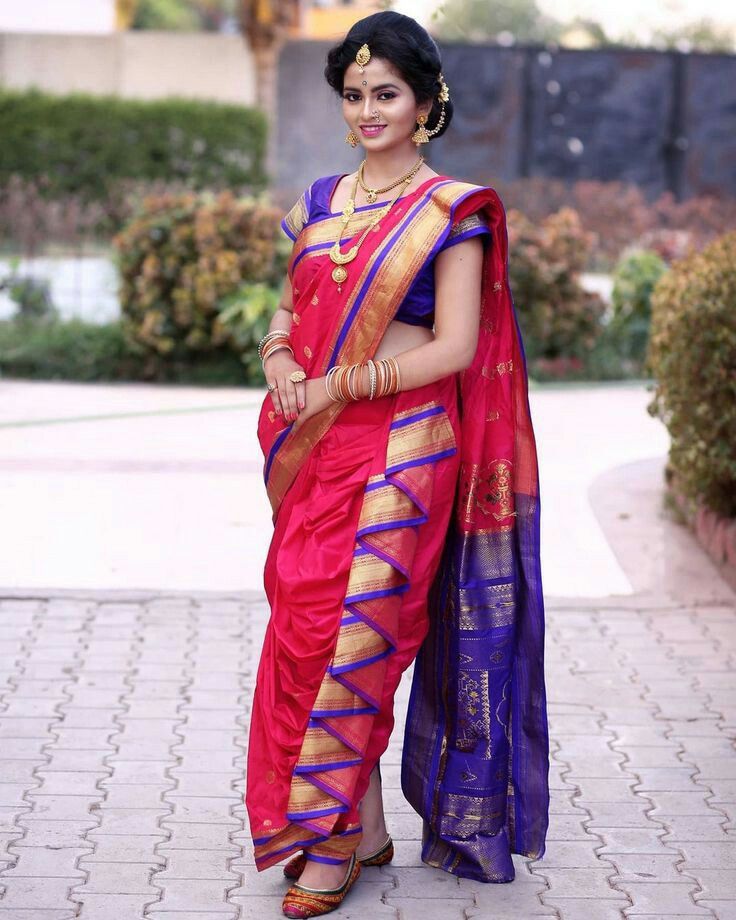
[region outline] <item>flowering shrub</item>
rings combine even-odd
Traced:
[[[668,427],[672,441],[669,456],[669,472],[685,496],[702,502],[714,512],[727,517],[736,515],[736,231],[717,239],[704,250],[676,263],[657,283],[652,296],[652,325],[647,360],[657,381],[654,399],[648,408],[651,414],[659,416]]]
[[[593,236],[582,229],[578,215],[572,209],[564,208],[541,221],[533,222],[516,210],[509,211],[510,278],[530,369],[540,376],[553,376],[578,372],[582,369],[587,352],[592,348],[599,333],[604,304],[598,295],[586,292],[579,283],[579,275],[588,258]]]
[[[275,283],[281,271],[277,246],[280,211],[250,199],[237,199],[226,191],[216,197],[188,193],[176,195],[168,194],[146,198],[140,213],[114,238],[122,281],[121,306],[126,327],[133,340],[145,346],[154,358],[184,359],[232,345],[231,332],[220,320],[218,312],[221,302],[240,287],[244,281]]]

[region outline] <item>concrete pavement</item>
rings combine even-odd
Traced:
[[[3,551],[0,555],[0,584],[39,588],[141,588],[203,590],[262,590],[262,566],[272,529],[262,478],[262,456],[254,433],[264,391],[235,388],[178,387],[143,384],[85,384],[0,380],[0,501]],[[661,464],[668,448],[667,430],[645,412],[650,396],[642,384],[539,388],[530,393],[540,460],[542,516],[542,569],[547,592],[567,596],[597,596],[632,593],[632,584],[601,527],[587,493],[598,477],[618,465],[647,459]],[[625,530],[639,529],[644,523],[635,517],[613,523]]]

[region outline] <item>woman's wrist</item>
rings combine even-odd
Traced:
[[[328,397],[334,401],[355,401],[365,398],[372,399],[395,394],[401,390],[400,370],[396,356],[390,356],[374,362],[371,358],[365,363],[356,363],[348,365],[334,365],[325,375],[325,387]]]

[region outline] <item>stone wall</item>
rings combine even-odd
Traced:
[[[637,184],[652,198],[669,189],[681,198],[704,193],[736,195],[736,56],[625,50],[574,51],[450,44],[443,46],[443,70],[456,108],[452,125],[445,137],[430,142],[427,148],[434,169],[480,184],[531,176],[573,179],[623,180]],[[315,176],[352,170],[361,157],[361,147],[353,151],[342,142],[346,132],[338,99],[321,76],[330,42],[288,42],[280,56],[277,129],[277,179],[287,196],[299,193]]]

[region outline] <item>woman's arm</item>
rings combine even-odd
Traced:
[[[435,259],[435,339],[395,355],[399,367],[402,391],[416,388],[469,367],[477,347],[482,278],[483,244],[478,235],[441,251]],[[363,392],[367,392],[369,384],[368,369],[363,370]]]
[[[264,363],[264,373],[267,383],[276,385],[276,389],[270,393],[276,414],[283,413],[285,420],[290,421],[296,418],[300,409],[305,408],[306,392],[305,382],[294,383],[288,379],[289,375],[296,370],[303,369],[287,349],[279,349],[271,354]],[[269,325],[269,331],[280,329],[290,332],[293,319],[293,294],[290,280],[287,274],[285,281],[283,293]]]
[[[272,319],[269,325],[269,332],[278,329],[284,329],[290,331],[293,318],[293,293],[290,279],[287,274],[285,278],[283,291],[277,308],[274,312]]]

